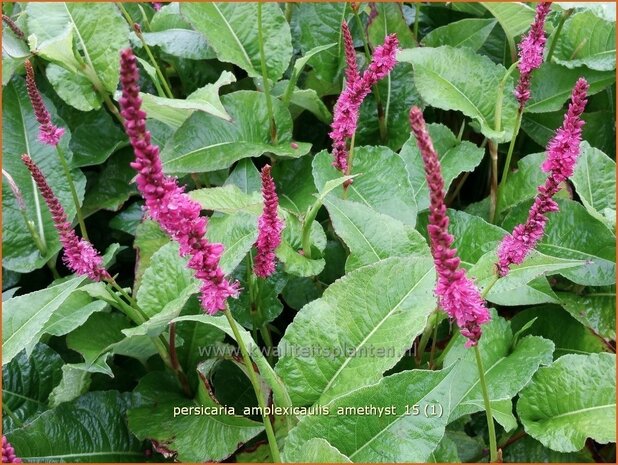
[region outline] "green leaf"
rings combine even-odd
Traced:
[[[258,34],[257,11],[257,3],[186,3],[181,6],[181,12],[186,19],[193,24],[194,28],[205,36],[209,44],[216,52],[219,60],[235,64],[247,72],[250,77],[261,78],[261,64]],[[268,78],[276,82],[288,67],[292,54],[292,48],[290,28],[278,4],[272,3],[265,3],[262,8],[262,32],[264,41],[265,61]]]
[[[534,77],[531,81],[531,97],[526,106],[526,112],[535,113],[541,113],[561,110],[564,104],[570,98],[574,84],[580,77],[584,77],[590,86],[586,95],[591,96],[603,90],[615,82],[615,76],[613,72],[589,70],[581,67],[573,69],[553,63],[544,63],[539,69],[534,72]]]
[[[3,122],[4,136],[2,142],[3,155],[2,159],[3,167],[13,178],[20,190],[26,205],[26,214],[40,238],[47,245],[47,252],[42,255],[36,246],[8,183],[3,183],[2,209],[3,227],[3,267],[10,270],[27,273],[41,267],[59,251],[61,247],[50,213],[27,169],[20,160],[23,153],[29,154],[42,171],[55,194],[63,206],[70,222],[75,217],[75,208],[64,173],[58,161],[58,156],[54,147],[39,142],[38,137],[39,124],[35,118],[23,79],[15,79],[3,89]],[[80,200],[84,198],[85,178],[80,171],[74,170],[72,174]],[[52,115],[52,121],[59,126],[64,126],[63,122],[55,116],[55,108],[44,98],[46,106]],[[60,143],[66,156],[70,161],[70,152],[68,148],[69,134],[65,134]]]
[[[534,19],[535,13],[533,8],[523,3],[480,3],[498,20],[506,35],[512,40],[517,36],[528,30]]]
[[[517,411],[527,433],[547,447],[559,452],[574,452],[583,448],[588,437],[599,443],[615,442],[616,434],[616,381],[614,375],[616,368],[615,354],[600,353],[585,355],[566,355],[558,359],[549,367],[540,369],[531,382],[521,393],[517,407]]]
[[[445,45],[458,48],[467,47],[475,51],[482,47],[485,42],[496,25],[496,20],[492,19],[482,19],[470,18],[454,22],[434,29],[422,39],[423,45],[429,47],[438,47]]]
[[[261,192],[261,178],[260,174],[253,163],[251,159],[242,159],[237,163],[224,184],[223,186],[234,185],[246,194],[250,194],[254,192]],[[286,162],[276,163],[275,168],[281,164]],[[304,161],[307,157],[299,159]]]
[[[611,340],[615,340],[616,334],[616,314],[615,310],[616,294],[616,290],[615,286],[597,288],[590,288],[582,294],[576,294],[564,292],[559,292],[558,295],[561,305],[577,320],[600,336]]]
[[[514,81],[509,77],[504,88],[500,130],[496,129],[495,110],[500,84],[506,73],[506,69],[501,65],[493,63],[488,57],[476,54],[471,49],[443,46],[436,48],[424,47],[404,50],[399,53],[398,60],[413,63],[415,74],[415,85],[423,100],[434,107],[446,110],[456,110],[473,119],[479,124],[481,133],[487,137],[498,142],[508,142],[512,136],[513,126],[517,109],[517,105],[512,93]]]
[[[136,270],[135,274],[134,293],[137,293],[142,281],[143,275],[145,271],[150,265],[152,257],[161,247],[170,242],[168,236],[164,233],[156,222],[152,220],[145,220],[136,228],[134,247],[137,251]]]
[[[562,453],[553,451],[543,446],[542,444],[528,436],[524,436],[523,438],[513,443],[503,450],[503,458],[505,462],[513,463],[522,462],[555,463],[593,463],[595,462],[589,450],[585,448],[580,451],[573,453]]]
[[[239,91],[220,97],[223,105],[232,118],[231,123],[203,112],[197,112],[190,116],[176,132],[161,154],[164,168],[168,172],[188,173],[210,171],[227,168],[233,163],[243,158],[259,156],[266,152],[283,157],[296,158],[308,153],[311,144],[299,143],[292,148],[292,121],[289,113],[278,100],[273,100],[273,108],[278,137],[277,144],[270,143],[269,122],[264,93],[250,91]]]
[[[73,366],[68,364],[62,366],[62,378],[60,382],[52,391],[49,396],[49,405],[53,408],[65,402],[69,402],[86,393],[90,386],[91,378],[91,374]]]
[[[302,418],[297,426],[289,434],[286,443],[286,454],[292,455],[305,448],[306,444],[314,438],[322,438],[354,462],[427,462],[443,436],[449,410],[458,401],[449,394],[453,381],[449,375],[449,370],[433,371],[414,370],[399,373],[382,379],[379,383],[359,388],[328,403],[329,415],[308,415]],[[356,409],[369,407],[390,408],[379,413],[346,413],[346,408]],[[423,414],[425,407],[439,404],[443,409],[443,415],[434,417]],[[419,405],[419,415],[413,415],[413,405]]]
[[[158,46],[163,52],[180,58],[184,58],[192,60],[202,60],[215,58],[215,54],[208,46],[203,34],[189,29],[171,28],[161,31],[143,32],[142,35],[147,45],[151,46]]]
[[[376,3],[370,6],[372,9],[370,19],[367,26],[367,35],[369,42],[374,48],[382,44],[386,36],[390,34],[396,34],[401,48],[409,48],[414,47],[417,43],[412,32],[405,21],[402,5],[397,3]]]
[[[26,427],[7,434],[7,438],[25,462],[142,462],[145,458],[140,443],[128,430],[125,418],[126,412],[133,402],[132,395],[115,391],[101,391],[89,393],[71,402],[64,403],[52,410],[47,411]]]
[[[351,460],[340,452],[323,438],[312,438],[305,443],[302,449],[295,449],[288,455],[284,450],[284,462],[295,463],[351,463]]]
[[[272,169],[272,175],[275,181],[281,207],[293,212],[298,215],[303,215],[307,210],[316,200],[314,195],[317,191],[313,180],[312,169],[312,157],[300,157],[302,158],[291,160],[283,160],[275,164]]]
[[[83,75],[75,73],[51,62],[46,69],[46,75],[48,79],[57,93],[66,103],[80,111],[88,111],[101,108],[102,101],[100,97],[94,89],[91,82]]]
[[[220,260],[219,265],[225,274],[231,273],[243,259],[251,249],[256,240],[258,235],[257,226],[258,221],[256,215],[240,212],[235,214],[210,218],[207,233],[207,238],[212,242],[222,243],[225,248]]]
[[[318,401],[324,403],[338,396],[380,380],[383,372],[393,367],[416,336],[423,330],[428,316],[436,305],[433,295],[434,271],[431,260],[427,258],[403,258],[393,257],[356,270],[330,286],[321,298],[302,308],[286,331],[279,345],[280,358],[275,369],[287,384],[293,403],[300,405],[310,405]]]
[[[84,278],[76,277],[54,286],[10,299],[3,303],[2,320],[2,338],[3,342],[2,363],[7,364],[25,348],[28,354],[33,350],[41,331],[52,316],[63,304],[77,287],[84,282]]]
[[[84,72],[94,85],[102,85],[102,90],[112,93],[117,89],[119,77],[119,53],[121,49],[127,47],[129,32],[127,23],[122,17],[119,10],[112,3],[57,3],[52,5],[42,5],[28,4],[26,10],[28,17],[28,24],[29,32],[37,37],[39,41],[56,37],[68,28],[72,30],[82,59],[89,67],[89,71]],[[66,62],[56,62],[62,66]],[[87,74],[92,71],[94,75]]]
[[[303,277],[316,276],[324,269],[325,261],[323,258],[313,259],[308,258],[300,253],[301,251],[300,247],[297,249],[284,240],[283,239],[280,245],[275,252],[277,257],[284,265],[284,270],[290,274],[299,277]]]
[[[439,157],[446,192],[453,181],[463,172],[471,172],[479,165],[486,151],[467,141],[459,141],[455,135],[445,126],[440,124],[429,124],[428,130]],[[414,190],[414,195],[420,211],[429,207],[429,192],[425,175],[424,164],[415,137],[411,136],[404,145],[400,154],[406,164],[410,180]]]
[[[339,72],[344,56],[341,32],[341,23],[346,20],[349,9],[345,3],[301,3],[294,5],[293,20],[294,36],[298,38],[298,46],[304,56],[317,47],[334,43],[338,45],[328,49],[312,57],[308,63],[313,69],[319,79],[329,82],[334,82]]]
[[[535,249],[547,256],[566,259],[585,260],[585,264],[576,268],[559,270],[559,274],[578,284],[595,286],[614,284],[616,279],[615,250],[615,237],[604,224],[590,216],[582,205],[566,199],[557,199],[560,212],[548,214],[548,222],[545,229],[545,234]],[[503,227],[508,230],[512,230],[515,225],[524,221],[528,214],[529,201],[513,209],[504,222]]]
[[[192,293],[197,292],[199,284],[192,270],[187,267],[187,259],[179,257],[179,246],[175,241],[163,246],[151,256],[150,265],[143,274],[141,284],[136,295],[138,304],[147,317],[151,318],[160,313],[173,314],[169,320],[178,315]]]
[[[526,323],[534,319],[534,323],[522,334],[530,334],[544,337],[553,341],[556,346],[554,353],[554,359],[568,353],[577,353],[581,354],[603,352],[606,348],[602,341],[566,312],[556,305],[547,305],[523,310],[513,317],[511,323],[514,331],[520,330]]]
[[[263,203],[261,195],[257,190],[249,193],[245,192],[235,185],[228,185],[216,187],[193,190],[189,194],[192,200],[196,201],[201,205],[202,209],[231,214],[242,212],[259,215],[263,208]]]
[[[580,146],[580,155],[571,179],[584,206],[590,215],[606,224],[613,230],[615,226],[616,206],[615,192],[616,188],[616,163],[607,155],[584,141]]]
[[[546,160],[546,153],[535,153],[526,156],[520,159],[517,164],[517,169],[509,175],[506,182],[501,185],[499,194],[500,196],[500,213],[504,212],[524,201],[535,198],[538,192],[537,188],[545,182],[547,175],[541,168],[542,163]]]
[[[550,340],[535,336],[524,337],[512,348],[513,336],[510,323],[492,311],[492,321],[482,326],[483,334],[479,343],[490,400],[496,408],[494,414],[495,419],[508,430],[515,427],[516,423],[507,428],[508,416],[512,417],[511,399],[528,383],[540,365],[551,364],[554,345]],[[445,368],[454,364],[453,375],[457,381],[453,389],[453,397],[462,399],[450,414],[449,423],[465,415],[484,410],[482,392],[479,381],[475,355],[472,350],[465,348],[465,338],[459,334],[451,343],[444,362]],[[506,418],[501,412],[503,406],[509,407]]]
[[[463,461],[458,456],[457,444],[449,437],[445,435],[440,442],[437,447],[431,455],[429,461],[433,463],[459,463]]]
[[[574,68],[582,65],[594,70],[603,71],[613,71],[616,66],[616,26],[615,21],[609,21],[599,17],[590,11],[585,11],[573,15],[566,21],[557,42],[553,58],[559,63],[569,68]]]
[[[420,234],[410,226],[403,223],[389,216],[380,214],[371,208],[363,204],[351,201],[341,200],[334,197],[326,199],[325,204],[337,235],[344,241],[350,250],[350,254],[346,262],[346,273],[362,266],[368,265],[393,256],[429,255],[427,244]]]
[[[362,203],[373,208],[378,212],[389,215],[409,225],[415,226],[417,210],[412,188],[404,162],[400,156],[385,147],[356,147],[354,151],[353,168],[353,174],[360,174],[347,189],[347,199]],[[315,155],[313,162],[313,175],[318,191],[322,192],[326,182],[340,177],[341,173],[332,166],[332,157],[326,150]],[[331,196],[343,197],[343,188],[332,191]]]
[[[302,111],[306,110],[315,115],[318,120],[328,125],[332,119],[332,115],[317,93],[314,89],[300,89],[295,87],[292,92],[290,98],[290,109],[293,119],[297,118]],[[272,88],[272,95],[280,98],[286,89],[289,81],[280,81]]]
[[[238,415],[214,414],[197,414],[198,410],[191,413],[181,413],[183,408],[188,412],[190,408],[198,409],[202,407],[213,408],[221,407],[202,378],[200,383],[198,398],[189,400],[179,391],[177,381],[168,373],[152,372],[141,379],[136,390],[142,400],[142,405],[128,412],[129,429],[141,440],[154,440],[166,450],[166,454],[184,462],[208,462],[225,460],[243,444],[261,432],[264,428],[261,424]]]
[[[186,99],[174,99],[166,98],[144,93],[139,93],[143,103],[143,110],[147,113],[148,117],[165,123],[173,128],[178,129],[195,111],[201,111],[225,120],[230,121],[231,117],[226,111],[220,100],[219,92],[221,87],[236,82],[235,76],[228,71],[223,71],[221,75],[216,82],[207,85],[199,89],[188,95]]]
[[[61,380],[61,368],[63,364],[62,358],[53,350],[44,344],[37,344],[29,357],[22,351],[9,364],[4,364],[2,372],[2,402],[10,411],[17,418],[24,424],[32,422],[35,418],[46,410],[49,395]],[[3,430],[4,434],[17,428],[12,415],[3,414]]]

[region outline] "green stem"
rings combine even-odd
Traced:
[[[95,89],[103,99],[105,104],[108,109],[117,120],[122,124],[124,124],[124,120],[118,109],[116,107],[107,93],[103,90],[97,89],[95,85]]]
[[[498,145],[492,140],[490,140],[488,145],[490,157],[490,173],[491,177],[490,190],[490,203],[489,222],[493,223],[495,218],[497,205],[498,176]]]
[[[563,11],[558,25],[553,36],[552,42],[548,51],[546,59],[546,62],[550,63],[560,34],[563,28],[565,21],[570,17],[573,12],[573,9],[568,9]]]
[[[292,9],[293,3],[289,2],[286,2],[285,5],[285,17],[287,22],[290,23],[292,18]]]
[[[125,18],[136,35],[140,40],[149,58],[151,64],[155,69],[156,74],[164,88],[164,91],[155,81],[155,86],[156,86],[160,96],[163,97],[174,98],[173,94],[168,83],[157,62],[150,48],[147,44],[139,27],[139,25],[135,28],[135,23],[127,11],[121,3],[116,3]]]
[[[437,336],[438,326],[437,321],[435,325],[434,323],[434,328],[432,337],[432,341],[430,353],[429,364],[429,369],[432,370],[434,369],[434,359],[437,341]]]
[[[67,181],[76,210],[76,214],[82,235],[85,240],[89,240],[80,204],[73,177],[71,173],[70,168],[62,150],[59,144],[56,145],[56,150],[59,158],[66,177]]]
[[[481,292],[481,297],[484,299],[491,289],[497,282],[499,280],[499,276],[497,275],[498,274],[494,275],[492,279],[484,289],[482,293]]]
[[[419,34],[420,16],[421,6],[421,2],[419,2],[415,4],[415,9],[414,30],[414,38],[417,44],[419,43],[419,38],[418,40]]]
[[[487,385],[485,378],[485,373],[479,348],[477,343],[474,347],[476,357],[476,361],[479,373],[479,379],[483,397],[489,433],[490,451],[490,462],[496,462],[498,458],[497,444],[495,428],[488,392]]]
[[[521,125],[523,113],[523,109],[518,110],[515,123],[511,140],[509,146],[499,186],[498,185],[496,204],[496,214],[499,213],[500,197],[500,190],[505,184],[509,174],[512,157],[517,136],[519,132]]]
[[[430,337],[436,324],[436,318],[438,309],[436,308],[432,313],[428,319],[427,325],[421,336],[417,349],[416,356],[416,366],[420,367],[422,361],[422,357],[425,351]]]
[[[241,351],[244,362],[247,368],[247,372],[256,395],[262,414],[263,421],[273,462],[280,464],[281,460],[273,428],[268,415],[266,415],[266,407],[265,398],[255,372],[253,364],[235,321],[228,306],[224,313],[232,330],[239,347]]]
[[[258,38],[260,57],[261,69],[263,81],[263,89],[266,97],[268,114],[269,116],[271,141],[276,144],[277,140],[277,131],[272,104],[270,92],[270,85],[267,71],[264,44],[262,20],[262,2],[258,2],[257,9],[258,33]]]
[[[169,353],[170,365],[176,376],[184,392],[187,397],[192,397],[192,393],[190,388],[189,381],[179,361],[176,349],[176,327],[175,323],[169,323]],[[168,348],[165,345],[164,343],[164,348]]]
[[[303,223],[302,232],[302,247],[304,256],[311,259],[311,226],[317,215],[317,213],[322,205],[322,203],[318,198],[310,208],[305,216]]]

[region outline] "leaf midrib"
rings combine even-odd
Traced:
[[[597,406],[584,408],[571,411],[563,413],[558,415],[545,417],[538,420],[541,422],[550,422],[556,419],[580,414],[580,413],[597,410],[611,408],[612,413],[616,408],[616,403],[608,403],[610,404],[605,404]]]
[[[211,3],[211,4],[223,21],[225,25],[230,32],[234,38],[241,51],[243,56],[247,62],[247,63],[253,70],[253,64],[245,49],[240,40],[232,28],[230,24],[219,8],[216,3]]]

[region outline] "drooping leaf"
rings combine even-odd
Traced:
[[[45,70],[45,74],[55,90],[65,103],[78,110],[85,112],[101,108],[102,100],[93,87],[91,82],[83,75],[74,73],[54,63],[50,63]]]
[[[234,185],[246,194],[249,194],[261,191],[261,179],[260,174],[253,163],[251,159],[242,159],[237,163],[224,184],[224,186],[230,185]],[[275,167],[280,166],[279,162]],[[305,160],[307,158],[301,158],[301,160]]]
[[[600,354],[577,355],[571,354],[561,357],[550,366],[539,370],[530,384],[521,393],[517,407],[517,411],[527,433],[547,447],[559,452],[574,452],[583,448],[587,437],[599,443],[607,443],[615,440],[616,408],[616,380],[613,374],[616,369],[615,354],[600,353]]]
[[[616,315],[615,311],[616,293],[615,285],[597,288],[590,288],[581,294],[577,294],[564,292],[559,292],[558,295],[561,305],[576,319],[599,335],[609,339],[614,340],[616,336]]]
[[[483,45],[496,25],[496,20],[492,19],[484,19],[470,18],[457,21],[435,29],[425,36],[422,41],[423,45],[430,47],[438,47],[445,45],[458,48],[467,47],[476,51]]]
[[[62,366],[62,377],[60,382],[52,391],[49,396],[49,405],[53,408],[65,402],[69,402],[86,393],[90,387],[91,375],[89,372],[85,371],[68,364]]]

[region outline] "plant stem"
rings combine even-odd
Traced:
[[[151,51],[143,36],[141,29],[133,20],[121,2],[116,3],[116,4],[129,24],[132,29],[140,40],[159,79],[164,88],[164,91],[155,81],[155,85],[161,97],[174,98],[173,94],[167,81]]]
[[[516,119],[511,140],[509,146],[499,186],[498,185],[495,214],[499,213],[500,196],[500,192],[501,188],[505,185],[508,175],[510,171],[510,166],[515,144],[517,136],[520,130],[523,113],[523,108],[520,108],[517,113]]]
[[[76,210],[76,214],[82,235],[85,240],[89,240],[80,204],[74,181],[69,166],[62,150],[59,144],[56,145],[56,150],[66,177],[67,181]]]
[[[497,144],[491,139],[488,144],[489,151],[491,164],[490,202],[489,221],[491,223],[493,223],[495,218],[497,203],[498,175],[498,149]]]
[[[315,219],[320,208],[322,203],[318,198],[314,203],[308,211],[304,218],[302,230],[302,247],[304,256],[311,259],[311,228],[312,224]]]
[[[260,334],[261,334],[267,349],[267,359],[270,364],[274,366],[274,347],[271,334],[267,324],[265,322],[260,329]]]
[[[565,21],[570,17],[573,12],[573,9],[568,9],[563,11],[558,25],[553,36],[552,42],[548,51],[546,59],[546,62],[550,63],[560,34],[563,28]]]
[[[275,463],[280,463],[281,460],[276,440],[271,422],[269,417],[266,413],[266,407],[265,398],[255,372],[253,364],[246,347],[243,341],[236,323],[231,313],[230,309],[226,306],[224,313],[232,330],[241,352],[252,385],[256,395],[261,412],[272,458]]]
[[[179,381],[184,392],[188,397],[192,397],[192,393],[190,388],[188,379],[178,359],[176,348],[176,327],[175,323],[169,323],[169,350],[170,364],[172,369],[175,373]]]
[[[434,358],[437,341],[437,334],[438,326],[437,322],[435,323],[433,332],[432,339],[429,362],[429,369],[432,370],[434,369]]]
[[[495,428],[489,397],[481,355],[478,344],[474,346],[476,361],[479,373],[479,379],[481,387],[484,403],[489,433],[490,451],[490,462],[496,462],[498,458],[497,444]]]
[[[262,2],[258,2],[257,9],[258,33],[258,38],[260,57],[261,69],[263,81],[263,88],[266,99],[268,114],[269,115],[270,127],[271,142],[277,143],[277,131],[272,104],[269,85],[270,87],[266,64],[266,59],[264,47],[264,43],[262,21]]]

